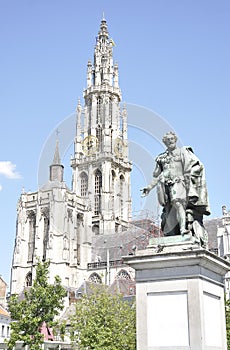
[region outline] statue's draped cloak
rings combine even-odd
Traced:
[[[180,149],[181,153],[181,158],[183,169],[184,178],[184,182],[187,192],[187,208],[196,210],[199,214],[204,215],[209,215],[210,213],[209,203],[206,183],[204,166],[200,161],[195,155],[191,147],[183,147]],[[164,180],[161,173],[158,180],[158,197],[160,204],[164,205],[165,192],[164,187],[165,187]],[[161,157],[166,155],[167,151],[157,157],[156,162],[162,167],[161,161]]]

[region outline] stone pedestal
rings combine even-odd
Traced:
[[[137,252],[135,256],[123,257],[126,263],[136,270],[136,292],[137,314],[137,350],[227,350],[226,337],[223,278],[230,268],[230,264],[209,251],[195,246],[193,242],[183,241],[169,243],[169,237],[160,242],[157,246],[153,246],[146,250]]]

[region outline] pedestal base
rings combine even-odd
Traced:
[[[167,236],[153,237],[149,239],[149,244],[148,248],[155,248],[159,246],[167,248],[167,249],[174,246],[176,247],[177,251],[179,247],[186,246],[193,248],[200,248],[200,242],[190,233],[189,233],[182,236],[181,235]]]
[[[223,277],[230,268],[229,263],[206,250],[195,247],[193,242],[167,243],[157,245],[144,251],[139,251],[136,256],[123,258],[125,262],[136,270],[137,335],[137,350],[227,350],[226,339]]]

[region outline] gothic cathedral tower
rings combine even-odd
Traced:
[[[128,159],[127,128],[127,115],[125,106],[120,111],[121,93],[118,81],[118,65],[113,63],[112,51],[114,43],[109,37],[105,18],[101,22],[94,53],[94,64],[88,61],[87,74],[87,87],[84,93],[85,106],[83,110],[79,100],[77,108],[77,129],[74,144],[74,157],[70,160],[73,171],[71,191],[63,181],[63,174],[64,168],[60,161],[58,142],[57,142],[53,160],[49,170],[50,176],[48,182],[36,192],[22,193],[18,203],[17,218],[17,227],[11,277],[11,293],[20,293],[24,287],[31,285],[35,275],[37,260],[50,260],[50,283],[54,281],[54,276],[58,274],[66,287],[77,288],[83,281],[89,277],[88,264],[92,262],[92,248],[93,236],[119,233],[128,228],[131,212],[130,176],[131,164]]]
[[[118,80],[118,65],[113,63],[113,50],[114,42],[109,37],[106,20],[102,19],[94,51],[94,59],[93,66],[90,60],[87,66],[87,87],[84,92],[85,105],[83,111],[79,100],[77,108],[77,133],[75,141],[75,154],[71,164],[73,169],[73,191],[79,196],[92,212],[92,229],[94,234],[108,234],[121,231],[127,229],[129,221],[131,217],[131,204],[130,181],[131,164],[128,159],[127,130],[127,114],[125,106],[120,111],[121,93]]]

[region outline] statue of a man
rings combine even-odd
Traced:
[[[163,206],[162,221],[161,225],[164,235],[175,235],[179,234],[183,235],[190,232],[204,242],[206,240],[205,235],[205,231],[203,225],[203,215],[210,215],[205,177],[204,167],[197,157],[195,156],[191,147],[186,147],[178,148],[176,144],[177,140],[176,134],[172,132],[167,132],[162,139],[167,148],[165,152],[159,155],[156,159],[156,166],[153,175],[153,180],[148,186],[142,189],[142,196],[146,196],[156,185],[159,203]]]

